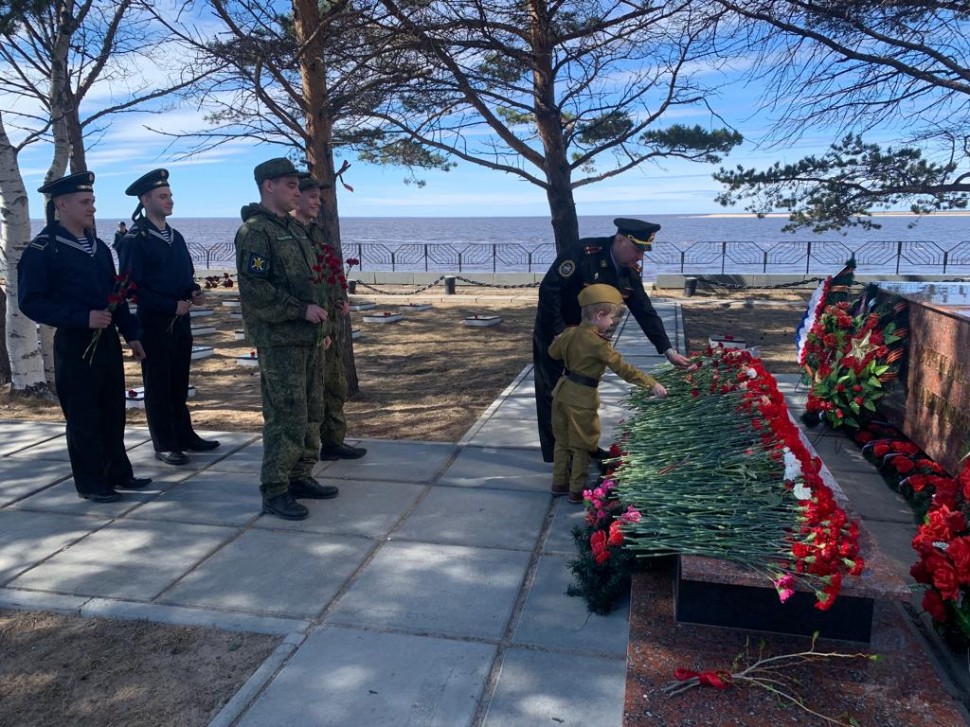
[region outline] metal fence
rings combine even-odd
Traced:
[[[777,242],[735,241],[677,242],[663,239],[644,257],[644,273],[727,274],[763,273],[798,274],[826,273],[843,264],[850,255],[855,255],[859,274],[970,274],[970,240],[956,242],[872,240],[785,240]],[[344,258],[358,258],[358,270],[372,272],[503,272],[544,273],[556,258],[555,246],[550,242],[530,246],[519,243],[471,244],[428,243],[404,243],[397,245],[349,242],[344,244]],[[229,241],[208,245],[188,243],[196,267],[200,269],[235,268],[234,243]],[[0,274],[4,273],[4,263],[0,257]]]
[[[644,259],[644,269],[670,273],[776,273],[805,274],[829,272],[855,254],[859,272],[894,274],[970,274],[970,240],[956,242],[873,240],[785,240],[777,242],[731,241],[658,241]],[[544,272],[556,258],[555,246],[551,242],[530,246],[517,243],[474,244],[424,243],[403,243],[397,246],[378,243],[344,243],[344,257],[359,259],[358,270],[374,272]],[[210,269],[235,266],[232,242],[208,246],[189,244],[196,266]]]

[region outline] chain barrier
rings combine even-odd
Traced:
[[[726,288],[736,290],[759,289],[778,289],[795,287],[810,283],[822,282],[825,279],[816,277],[797,281],[772,285],[749,285],[741,283],[729,283],[717,281],[701,277],[689,276],[690,277],[696,277],[697,282],[715,287]]]
[[[506,289],[513,289],[534,288],[539,286],[542,281],[523,284],[491,284],[473,280],[460,276],[455,276],[456,280],[460,280],[472,286],[483,287]]]
[[[406,296],[418,294],[435,286],[444,281],[446,276],[443,275],[428,284],[411,291],[388,291],[381,288],[363,282],[359,280],[354,281],[357,286],[372,290],[383,295],[402,295]]]

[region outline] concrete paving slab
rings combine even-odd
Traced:
[[[318,616],[375,545],[371,540],[347,536],[321,536],[315,533],[280,532],[249,530],[223,548],[158,599],[162,603],[298,617]]]
[[[167,470],[190,471],[198,471],[206,468],[224,459],[256,436],[250,433],[226,433],[223,437],[228,439],[218,449],[206,452],[187,452],[190,461],[184,465],[168,465],[156,459],[154,447],[150,441],[129,450],[128,454],[133,467],[137,471],[147,468],[167,468]]]
[[[392,542],[385,545],[363,570],[326,619],[327,623],[355,626],[369,626],[464,637],[499,638],[504,631],[529,561],[529,552],[414,543]]]
[[[115,521],[10,582],[7,586],[70,594],[98,596],[145,601],[150,600],[236,533],[235,529],[187,524],[174,528],[170,524],[145,521]]]
[[[334,499],[325,501],[313,500],[300,500],[310,511],[310,517],[301,521],[289,521],[269,516],[260,517],[251,527],[278,530],[297,530],[325,534],[357,535],[372,538],[383,538],[413,504],[427,486],[396,483],[361,481],[353,483],[339,481],[341,495]]]
[[[103,518],[111,518],[118,517],[156,496],[166,489],[176,485],[175,481],[154,479],[150,485],[140,490],[123,490],[121,500],[111,503],[94,503],[79,496],[72,477],[69,479],[41,490],[9,506],[17,509],[93,516]]]
[[[5,457],[21,449],[41,443],[46,440],[64,435],[65,425],[61,423],[14,421],[5,420],[0,422],[0,456]]]
[[[583,651],[594,651],[625,658],[629,632],[629,598],[606,617],[589,613],[582,597],[569,597],[567,591],[573,580],[568,567],[569,557],[547,555],[540,558],[534,581],[529,592],[522,615],[513,638],[514,643]]]
[[[127,426],[125,430],[124,439],[126,449],[131,449],[151,440],[150,432],[147,427],[133,427]]]
[[[420,637],[403,634],[364,632],[338,628],[323,628],[312,633],[238,724],[242,727],[344,727],[351,725],[430,727],[459,727],[472,724],[478,701],[495,649],[489,645]]]
[[[87,535],[103,525],[104,521],[92,518],[73,517],[64,515],[3,510],[0,514],[0,583],[10,580],[19,573]]]
[[[524,419],[535,418],[535,401],[534,396],[513,396],[505,399],[501,403],[492,414],[490,418],[499,418]]]
[[[526,448],[539,447],[539,440],[535,416],[530,419],[519,419],[492,417],[473,435],[471,439],[463,442],[464,444],[482,447],[507,447]]]
[[[261,508],[261,498],[258,488],[258,475],[237,473],[230,477],[223,473],[211,473],[207,471],[195,475],[131,511],[128,516],[134,518],[166,521],[234,526],[245,525],[259,515]]]
[[[865,519],[865,527],[875,539],[879,548],[892,562],[898,575],[908,583],[914,582],[908,572],[917,560],[916,552],[912,548],[912,539],[916,533],[916,524],[908,525],[896,522],[889,522],[871,519]]]
[[[875,467],[865,459],[860,449],[849,439],[843,436],[838,437],[822,436],[820,432],[808,430],[806,434],[811,445],[833,473],[837,469],[842,472],[853,472],[867,474],[876,472]]]
[[[457,451],[456,445],[449,444],[407,441],[363,440],[359,443],[368,450],[365,458],[354,460],[341,460],[330,463],[324,470],[326,479],[335,478],[355,480],[370,480],[417,483],[429,483],[444,469],[446,464]]]
[[[18,448],[16,452],[8,455],[11,460],[32,461],[45,460],[61,462],[69,462],[69,458],[66,441],[62,427],[62,433],[58,436],[41,440],[24,448]]]
[[[874,472],[862,474],[834,470],[833,474],[848,498],[852,510],[866,520],[872,519],[899,523],[903,525],[913,525],[915,521],[913,510],[902,496],[892,490],[879,474]]]
[[[535,547],[536,541],[551,504],[549,494],[500,490],[475,490],[435,487],[419,504],[394,534],[395,539],[474,546],[531,550]]]
[[[505,654],[496,691],[487,710],[484,727],[535,727],[539,725],[555,725],[559,727],[618,727],[622,724],[625,687],[626,658],[592,657],[560,652],[554,653],[511,647]]]
[[[468,446],[462,449],[455,460],[438,480],[439,485],[466,487],[505,489],[542,492],[547,492],[551,485],[551,465],[542,461],[541,453],[535,449],[526,449]]]
[[[572,528],[578,526],[585,527],[585,509],[582,505],[570,503],[565,497],[559,497],[557,501],[553,521],[548,531],[546,540],[541,551],[547,554],[559,554],[577,557],[577,550],[572,533]]]
[[[79,615],[83,605],[90,600],[88,596],[71,596],[5,588],[0,588],[0,609],[31,611],[44,611],[74,615]]]
[[[227,457],[211,464],[207,471],[244,472],[250,472],[259,475],[264,451],[261,438],[257,438],[251,443],[245,445],[233,452]]]
[[[71,475],[70,468],[63,463],[51,461],[32,461],[28,459],[9,459],[0,459],[0,507],[21,499],[39,491]]]
[[[199,626],[237,632],[246,632],[285,636],[292,633],[307,630],[309,622],[300,620],[247,614],[233,613],[217,610],[159,605],[101,598],[89,598],[82,606],[79,613],[86,618],[105,618],[148,621],[174,625]]]

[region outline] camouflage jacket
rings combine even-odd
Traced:
[[[246,328],[255,346],[303,345],[319,345],[324,335],[329,335],[329,324],[311,324],[305,318],[307,308],[311,303],[326,308],[325,291],[313,267],[319,264],[304,229],[294,218],[277,216],[258,203],[242,207],[243,222],[235,237],[236,258],[241,306]]]

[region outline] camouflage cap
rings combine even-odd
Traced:
[[[286,176],[302,176],[303,173],[297,170],[291,161],[286,158],[275,158],[261,163],[254,168],[254,177],[257,184],[261,184],[265,180]]]
[[[618,305],[623,305],[623,299],[621,294],[618,289],[610,285],[604,284],[593,284],[582,289],[578,296],[578,301],[581,307],[602,303],[610,303]]]
[[[301,175],[299,183],[299,188],[301,192],[311,189],[323,189],[329,187],[329,184],[325,184],[307,172]]]
[[[62,177],[51,181],[39,188],[37,192],[49,195],[51,199],[56,197],[79,192],[93,192],[93,185],[95,180],[95,176],[93,172],[86,171]]]

